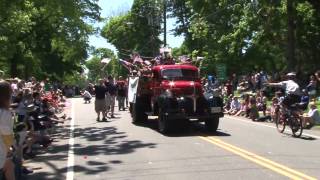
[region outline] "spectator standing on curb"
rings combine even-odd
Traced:
[[[320,82],[320,70],[318,70],[315,74],[315,76],[318,82]]]
[[[10,111],[9,110],[10,106],[11,92],[10,84],[4,81],[1,81],[0,84],[0,167],[1,171],[4,175],[6,180],[14,180],[15,178],[14,169],[14,165],[12,159],[8,158],[10,153],[10,148],[13,144],[14,139],[13,132],[13,124],[12,115]]]
[[[233,88],[231,82],[229,81],[231,80],[227,81],[226,86],[225,84],[226,94],[228,96],[233,95]]]
[[[51,87],[51,85],[49,81],[49,78],[47,78],[44,82],[44,91],[46,92],[50,91]]]
[[[317,72],[316,70],[315,76],[317,83],[317,90],[316,88],[317,92],[317,95],[319,95],[320,87],[320,70],[318,70]]]
[[[125,81],[125,85],[126,89],[125,94],[125,108],[128,108],[129,107],[128,96],[128,85],[129,87],[128,82],[129,84],[128,77]]]
[[[126,92],[126,88],[125,81],[124,81],[122,76],[119,76],[119,78],[117,82],[117,95],[118,105],[119,111],[122,110],[124,111],[125,109],[125,104]]]
[[[114,83],[113,77],[109,75],[108,80],[105,85],[106,85],[107,93],[106,101],[107,107],[107,115],[109,111],[110,112],[110,116],[111,118],[115,118],[114,113],[115,100],[117,91],[117,88],[115,84]]]
[[[317,88],[317,81],[315,76],[313,74],[312,76],[311,74],[309,83],[306,88],[309,95],[310,95],[311,99],[314,99],[316,97],[317,91],[316,92]]]
[[[238,83],[239,81],[237,75],[234,73],[233,73],[231,78],[232,90],[232,91],[236,91],[237,89]]]
[[[95,102],[95,110],[97,114],[97,120],[99,123],[100,119],[100,114],[101,112],[103,117],[102,119],[103,121],[107,121],[106,116],[106,112],[107,108],[106,103],[106,94],[107,90],[105,85],[104,84],[104,80],[100,79],[99,80],[99,84],[94,87],[96,97]]]

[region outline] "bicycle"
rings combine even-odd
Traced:
[[[282,105],[278,105],[277,109],[276,110],[276,116],[275,121],[278,132],[283,133],[287,125],[289,125],[291,129],[292,133],[294,137],[301,137],[303,130],[303,121],[299,113],[299,108],[295,107],[293,107],[287,108]]]

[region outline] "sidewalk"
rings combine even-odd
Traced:
[[[40,148],[34,148],[36,156],[35,158],[29,160],[25,160],[23,165],[30,169],[32,169],[35,171],[31,174],[27,175],[27,179],[34,180],[44,180],[42,179],[51,180],[65,180],[66,178],[67,169],[69,142],[69,138],[70,120],[65,120],[65,123],[61,125],[57,125],[54,129],[54,132],[50,134],[54,140],[50,146],[46,149]],[[64,113],[69,117],[71,117],[71,99],[68,99],[67,104],[70,104],[65,109]]]

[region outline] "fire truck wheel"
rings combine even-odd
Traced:
[[[212,132],[216,132],[218,128],[219,124],[219,117],[213,117],[215,118],[206,119],[205,122],[205,126],[208,131]]]
[[[147,117],[148,118],[144,111],[143,112],[143,108],[140,107],[140,110],[139,107],[136,103],[134,105],[133,103],[132,110],[132,122],[135,123],[141,123],[147,121]]]
[[[165,113],[162,109],[159,109],[158,127],[159,131],[160,132],[164,134],[169,132],[170,124],[169,126],[169,121],[166,114]]]

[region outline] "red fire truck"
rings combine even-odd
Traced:
[[[213,94],[211,95],[204,95],[204,91],[202,87],[199,74],[199,70],[196,66],[175,64],[176,65],[157,65],[152,68],[152,73],[148,73],[130,77],[129,84],[129,98],[131,115],[134,123],[140,123],[148,120],[148,116],[158,116],[158,128],[161,133],[167,133],[172,130],[174,130],[172,125],[185,121],[194,121],[205,122],[205,126],[207,130],[215,132],[217,130],[219,123],[219,118],[223,116],[223,102],[222,98]]]

